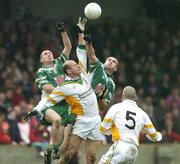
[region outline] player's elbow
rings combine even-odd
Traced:
[[[101,133],[105,133],[106,131],[106,129],[102,126],[100,125],[99,129]]]
[[[99,127],[101,128],[99,128],[101,133],[105,134],[106,135],[111,135],[110,129],[106,129],[102,126]]]
[[[69,41],[69,43],[65,45],[64,49],[67,51],[71,51],[72,47],[72,45]]]
[[[66,55],[68,57],[69,57],[72,47],[73,46],[65,46],[63,52],[62,53]]]
[[[98,62],[98,60],[96,56],[90,56],[89,58],[89,62],[92,64],[94,64]]]

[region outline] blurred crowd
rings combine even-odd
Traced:
[[[172,30],[164,27],[154,18],[148,18],[143,10],[142,13],[134,22],[128,23],[123,23],[112,18],[106,18],[100,22],[91,24],[91,22],[88,23],[86,33],[92,34],[94,46],[98,57],[103,62],[106,57],[111,56],[116,56],[120,63],[119,69],[115,75],[114,79],[116,84],[116,89],[112,103],[113,104],[121,101],[121,96],[122,88],[127,85],[132,85],[137,89],[138,97],[138,103],[142,108],[150,117],[156,126],[158,130],[162,131],[165,137],[163,142],[180,142],[180,63],[180,27]],[[49,138],[49,132],[47,128],[39,124],[39,118],[34,118],[27,122],[23,120],[24,115],[33,109],[33,106],[37,104],[40,99],[40,91],[34,81],[36,72],[40,66],[39,57],[42,50],[47,49],[51,49],[57,58],[63,47],[61,37],[56,30],[56,21],[52,20],[44,20],[37,18],[32,18],[21,21],[5,21],[0,23],[0,144],[27,145],[34,145],[40,152],[47,143]],[[75,22],[70,18],[64,21],[66,25],[66,29],[69,35],[73,45],[73,50],[70,57],[76,60],[75,51],[77,44],[77,38],[75,30]],[[141,142],[147,142],[142,132]],[[106,113],[101,110],[102,118]]]

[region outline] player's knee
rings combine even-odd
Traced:
[[[88,163],[92,163],[91,164],[95,163],[96,159],[96,154],[94,153],[90,154],[88,156]]]
[[[64,155],[63,153],[63,157],[64,161],[69,162],[74,154],[76,152],[72,151],[67,151]]]
[[[71,159],[71,157],[65,155],[61,155],[60,159],[57,161],[57,164],[64,164],[68,163]]]

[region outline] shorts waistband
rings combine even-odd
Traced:
[[[100,115],[90,115],[86,116],[88,115],[79,116],[81,115],[77,116],[77,118],[94,118],[92,117],[96,118],[94,117],[100,117]]]

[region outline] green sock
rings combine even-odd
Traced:
[[[57,152],[59,151],[59,146],[61,145],[57,144],[54,144],[50,145],[52,150],[56,150],[54,151]]]

